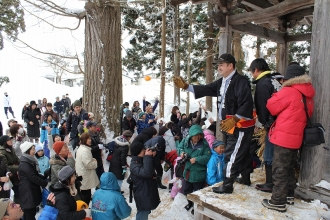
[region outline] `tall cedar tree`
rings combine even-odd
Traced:
[[[20,6],[20,1],[18,0],[1,0],[0,3],[0,50],[2,50],[4,46],[4,42],[3,41],[4,37],[4,33],[11,39],[15,41],[16,38],[19,32],[25,32],[24,12],[22,8]]]
[[[126,70],[133,72],[138,77],[143,76],[143,70],[155,72],[159,75],[160,71],[161,36],[161,9],[160,5],[143,3],[139,7],[131,8],[123,8],[122,28],[128,31],[132,36],[130,40],[131,48],[126,48],[126,55],[123,59],[123,65]],[[205,82],[206,64],[207,37],[208,32],[207,19],[207,4],[194,5],[193,18],[191,66],[191,82]],[[190,24],[189,19],[190,4],[182,4],[180,7],[179,19],[180,33],[180,43],[179,47],[180,59],[180,75],[184,77],[187,70],[189,27]],[[173,6],[168,5],[166,9],[166,21],[167,25],[166,42],[166,76],[168,80],[173,75],[174,63],[174,49],[173,41],[174,29],[173,27],[175,10]],[[215,27],[213,37],[214,39],[219,29]]]

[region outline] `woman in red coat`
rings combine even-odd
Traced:
[[[288,65],[284,79],[283,88],[272,96],[267,102],[267,108],[273,116],[277,116],[276,120],[270,129],[269,134],[270,142],[275,145],[274,150],[272,173],[272,177],[274,185],[271,200],[265,199],[261,202],[265,207],[282,212],[286,212],[286,204],[294,204],[294,190],[296,186],[296,182],[293,169],[297,158],[297,151],[301,147],[303,139],[303,132],[307,122],[303,99],[303,95],[305,96],[309,115],[311,118],[314,106],[313,98],[315,94],[315,91],[311,83],[311,78],[305,74],[305,69],[297,64]]]

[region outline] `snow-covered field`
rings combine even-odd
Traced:
[[[0,89],[0,95],[7,91],[12,100],[12,106],[19,124],[23,122],[21,118],[21,112],[25,102],[29,102],[32,100],[36,100],[44,98],[53,103],[56,96],[62,96],[68,92],[72,101],[79,99],[82,95],[82,87],[69,87],[62,85],[55,84],[49,80],[42,78],[32,78],[28,75],[19,77],[9,75],[10,79],[10,83],[3,85]],[[248,213],[254,213],[250,216],[244,216],[250,219],[255,219],[256,213],[261,210],[258,219],[275,219],[304,219],[300,216],[307,216],[311,217],[310,213],[305,213],[306,208],[315,207],[316,212],[322,212],[322,217],[329,217],[330,220],[330,214],[325,216],[323,213],[329,213],[329,211],[325,212],[326,206],[318,201],[315,201],[311,204],[306,204],[296,200],[295,209],[298,212],[297,217],[293,217],[289,211],[289,215],[283,214],[273,211],[267,210],[261,207],[261,198],[253,187],[247,187],[242,191],[245,194],[240,196],[251,202],[251,206],[246,206],[252,210]],[[167,188],[166,190],[159,189],[161,204],[149,215],[149,219],[166,220],[188,220],[193,219],[192,215],[183,208],[187,202],[185,196],[180,193],[173,201],[171,198]],[[159,95],[160,86],[157,80],[152,79],[140,86],[130,85],[132,86],[125,86],[123,91],[124,97],[123,102],[128,101],[131,105],[136,99],[142,104],[142,98],[145,94],[147,100],[154,104],[154,98]],[[173,88],[171,84],[166,84],[165,97],[165,113],[164,122],[169,121],[173,105]],[[230,197],[236,195],[215,195],[207,190],[204,190],[205,195],[202,195],[204,199],[213,200],[217,197]],[[190,112],[198,110],[198,103],[191,95],[191,103]],[[128,200],[129,195],[128,184],[124,181],[122,188],[125,198]],[[134,200],[129,204],[132,208],[131,216],[126,219],[135,219],[136,211]],[[3,111],[0,114],[0,119],[5,130],[7,127],[7,120]],[[181,102],[180,111],[185,113],[185,103]],[[105,170],[108,170],[109,163],[104,159]],[[181,98],[186,99],[186,93],[181,91]],[[240,189],[245,187],[235,184],[235,188]],[[236,211],[244,213],[243,206]],[[263,182],[264,180],[257,179],[256,182]],[[228,203],[228,210],[233,208]],[[311,218],[304,218],[307,219],[315,219],[313,214]],[[262,197],[268,196],[271,194],[264,194]],[[215,117],[214,113],[210,114]],[[260,197],[256,197],[257,193]],[[267,212],[267,216],[263,215]],[[11,118],[10,113],[8,118]],[[199,100],[203,102],[203,99]],[[322,185],[326,185],[324,182]],[[267,217],[274,216],[271,218]],[[218,201],[213,201],[217,203]],[[301,212],[304,214],[299,214]],[[255,208],[257,209],[252,211]]]

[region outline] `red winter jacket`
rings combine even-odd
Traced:
[[[311,116],[313,112],[314,104],[313,98],[315,94],[315,90],[311,84],[311,79],[308,75],[304,75],[298,77],[292,78],[287,81],[283,82],[283,88],[278,92],[273,95],[267,102],[266,106],[269,111],[273,116],[277,116],[276,120],[270,129],[269,134],[270,142],[276,145],[286,148],[294,149],[298,149],[301,147],[303,138],[303,132],[307,122],[302,95],[302,92],[306,97],[307,104],[309,116]]]

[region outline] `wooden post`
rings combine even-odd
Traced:
[[[321,123],[324,127],[326,131],[325,141],[326,139],[326,147],[328,147],[330,142],[330,137],[329,133],[330,129],[330,117],[329,113],[330,105],[329,97],[330,91],[330,80],[329,76],[330,70],[329,62],[330,40],[330,25],[328,16],[330,12],[330,0],[315,0],[313,19],[313,24],[311,48],[310,76],[312,77],[312,83],[316,91],[316,95],[314,98],[315,108],[314,106],[313,120]],[[299,182],[302,187],[308,188],[317,183],[323,178],[330,182],[329,173],[329,162],[325,164],[325,161],[329,161],[329,149],[327,152],[322,145],[312,148],[314,149],[303,149],[303,153],[302,158]]]
[[[191,5],[190,8],[190,22],[189,37],[188,50],[187,71],[187,83],[190,84],[190,72],[191,58],[192,42],[192,23],[193,9],[193,5]],[[186,113],[187,117],[189,115],[190,105],[190,92],[187,91],[187,96],[186,109]]]
[[[180,35],[179,18],[179,14],[180,12],[178,4],[175,8],[175,14],[173,23],[174,27],[174,46],[175,50],[174,57],[174,76],[180,76],[180,55],[179,51],[180,41]],[[180,88],[173,86],[174,88],[174,105],[180,106]]]
[[[207,48],[206,67],[206,84],[208,84],[212,82],[214,77],[213,76],[214,71],[212,63],[214,57],[212,47],[213,49],[213,39],[212,39],[214,35],[213,30],[213,19],[209,18],[208,19],[208,33],[207,44],[208,48]],[[206,103],[205,105],[207,110],[212,111],[212,97],[206,97]],[[208,3],[208,11],[212,10],[212,6],[213,7],[211,3]]]
[[[164,113],[165,93],[165,65],[166,59],[165,61],[166,55],[166,5],[165,0],[162,0],[162,6],[163,10],[162,17],[162,35],[161,59],[161,70],[160,75],[161,79],[160,90],[160,101],[159,99],[160,112],[159,110],[160,117],[164,117]]]
[[[278,48],[277,46],[278,52],[278,62],[277,71],[281,73],[283,76],[285,73],[286,69],[288,65],[288,43],[283,43],[285,44],[278,44]]]
[[[231,42],[232,36],[231,27],[230,27],[227,22],[227,27],[222,27],[220,28],[219,45],[219,56],[224,53],[230,53],[231,51]],[[217,140],[219,140],[223,141],[223,135],[221,131],[219,130],[220,126],[220,120],[218,116],[217,117],[217,125],[218,131],[217,129],[216,136]],[[217,113],[218,115],[218,112]]]

